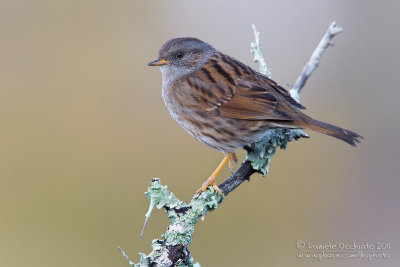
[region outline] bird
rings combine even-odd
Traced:
[[[166,106],[172,116],[182,128],[202,143],[224,154],[224,158],[217,168],[196,193],[201,193],[211,186],[222,196],[222,192],[215,181],[217,175],[228,161],[231,167],[236,161],[235,153],[237,149],[243,148],[254,142],[259,141],[265,134],[267,130],[280,128],[289,129],[308,129],[337,138],[353,146],[360,142],[363,137],[356,133],[312,118],[303,113],[305,107],[292,98],[287,90],[272,80],[236,59],[215,49],[212,45],[193,37],[171,38],[160,48],[157,59],[148,63],[148,66],[159,66],[162,74],[162,96]]]

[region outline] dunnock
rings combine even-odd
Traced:
[[[220,165],[197,192],[205,191],[207,187],[211,185],[221,194],[220,190],[214,181],[217,174],[227,162],[231,163],[235,159],[234,154],[236,150],[262,138],[266,130],[276,128],[310,129],[337,138],[355,147],[361,136],[354,132],[323,122],[314,119],[306,115],[300,110],[305,108],[293,99],[287,91],[272,80],[237,60],[216,50],[210,45],[196,38],[176,38],[168,41],[161,47],[158,59],[149,63],[148,66],[160,66],[163,80],[162,93],[164,101],[173,118],[190,134],[202,143],[222,152],[225,156]]]

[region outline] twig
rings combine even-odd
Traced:
[[[336,25],[335,21],[331,23],[331,24],[311,56],[309,60],[304,67],[301,74],[298,78],[290,91],[291,96],[298,102],[300,102],[300,92],[304,86],[307,81],[309,77],[312,73],[318,66],[322,55],[329,46],[333,45],[332,41],[333,37],[343,31],[342,27]]]
[[[128,260],[128,262],[131,266],[135,266],[135,263],[132,261],[131,261],[129,257],[122,248],[118,247],[118,249],[122,254],[123,257],[127,260]]]
[[[238,170],[222,183],[218,186],[221,190],[223,193],[225,197],[242,183],[247,180],[249,181],[250,180],[250,176],[255,172],[256,172],[253,168],[251,164],[251,162],[246,160],[242,164],[238,169]]]
[[[153,178],[151,186],[145,194],[150,200],[150,205],[149,210],[146,214],[145,227],[154,207],[165,209],[170,220],[170,224],[165,234],[162,235],[160,239],[153,240],[152,244],[153,251],[148,255],[139,252],[141,262],[134,264],[122,249],[118,248],[129,262],[131,266],[139,267],[146,266],[195,266],[200,267],[199,263],[194,264],[188,248],[190,244],[195,225],[200,218],[203,219],[207,212],[212,211],[218,208],[226,196],[246,180],[249,180],[251,175],[256,172],[267,174],[272,157],[278,148],[285,149],[288,143],[299,138],[308,136],[300,130],[284,129],[274,129],[266,132],[266,135],[258,142],[252,144],[244,149],[248,151],[246,159],[238,169],[238,170],[222,183],[219,186],[223,193],[222,197],[211,187],[200,194],[196,194],[192,199],[190,203],[186,204],[175,197],[173,193],[169,192],[167,187],[161,185],[159,178]],[[291,91],[292,96],[297,94],[296,100],[299,101],[299,92],[312,72],[318,65],[320,56],[330,43],[331,38],[342,30],[333,22],[308,63],[304,68],[302,73]],[[271,79],[271,73],[263,57],[260,44],[260,33],[256,31],[255,25],[252,25],[255,36],[255,43],[251,43],[251,51],[254,55],[254,60],[260,64],[260,72]]]
[[[272,76],[270,68],[267,65],[262,53],[262,48],[260,44],[260,32],[257,31],[255,26],[256,25],[252,24],[253,31],[255,36],[255,43],[252,42],[250,45],[251,47],[251,52],[254,56],[254,62],[259,63],[259,66],[260,72],[267,76],[270,80]]]

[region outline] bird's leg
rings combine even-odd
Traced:
[[[231,173],[233,173],[233,168],[237,163],[237,158],[235,153],[232,153],[231,159],[230,157],[228,164],[229,162],[229,168]]]
[[[217,191],[219,195],[222,195],[222,191],[220,190],[215,182],[215,179],[216,177],[223,167],[228,161],[230,162],[232,157],[234,157],[236,160],[236,156],[234,156],[234,153],[228,153],[224,158],[217,168],[207,180],[203,183],[201,188],[195,192],[198,194],[204,191],[209,187],[207,186],[211,186]]]

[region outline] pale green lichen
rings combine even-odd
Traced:
[[[278,147],[284,150],[287,146],[287,143],[293,140],[296,140],[302,137],[309,137],[303,131],[296,129],[275,129],[267,131],[265,136],[259,141],[251,144],[249,149],[247,155],[246,159],[251,162],[253,168],[262,173],[264,177],[268,172],[272,157],[275,153]]]

